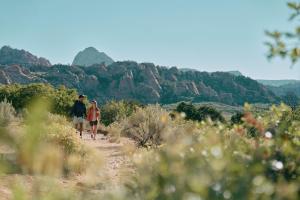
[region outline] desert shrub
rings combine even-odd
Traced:
[[[226,122],[225,121],[225,120],[221,113],[214,108],[209,106],[202,106],[197,109],[194,105],[182,102],[177,106],[176,111],[180,113],[184,113],[187,120],[202,121],[208,118],[209,118],[214,121]]]
[[[76,90],[68,89],[63,86],[56,88],[48,84],[34,83],[35,84],[21,85],[20,84],[4,85],[0,86],[0,101],[6,99],[10,102],[16,110],[21,110],[27,107],[33,101],[38,98],[42,98],[46,101],[52,102],[51,112],[58,114],[68,115],[70,111],[72,105],[74,101],[77,97],[77,93]]]
[[[77,159],[76,170],[79,171],[83,171],[88,162],[88,155],[90,151],[79,139],[76,134],[76,131],[66,119],[66,118],[58,115],[54,115],[49,113],[44,101],[42,99],[28,107],[30,115],[27,115],[25,119],[18,122],[18,134],[15,133],[17,129],[0,130],[0,144],[5,143],[14,154],[15,160],[7,160],[7,168],[9,173],[40,174],[52,175],[55,176],[66,175],[72,172],[75,158]],[[70,165],[70,159],[73,160]]]
[[[257,118],[252,115],[245,116],[245,124],[229,127],[221,124],[217,126],[206,122],[190,122],[178,131],[174,131],[170,138],[165,139],[165,144],[158,149],[147,151],[138,152],[134,157],[135,164],[137,171],[135,178],[128,186],[128,199],[179,199],[299,199],[300,195],[300,157],[299,153],[300,149],[300,123],[292,118],[293,114],[288,107],[282,105],[278,107],[273,106],[265,115]],[[251,126],[256,128],[259,134],[256,138],[246,137],[248,130],[245,125]]]
[[[120,121],[125,118],[129,116],[135,111],[137,107],[141,107],[142,106],[138,103],[131,101],[133,102],[121,101],[109,101],[111,102],[107,102],[101,109],[101,122],[106,126],[107,126],[117,121]]]
[[[11,104],[5,99],[3,100],[5,101],[0,102],[0,126],[2,127],[6,126],[16,118],[16,114],[15,110]]]
[[[208,118],[209,118],[214,121],[226,122],[224,118],[219,111],[218,112],[215,108],[208,106],[202,106],[198,108],[197,113],[197,119],[198,121],[202,121]]]
[[[169,114],[163,109],[158,105],[151,105],[144,108],[138,108],[136,112],[135,112],[127,119],[123,122],[122,135],[125,135],[133,139],[137,142],[139,146],[147,147],[148,146],[156,146],[161,144],[163,136],[163,133],[167,131],[169,122]]]
[[[69,123],[65,117],[57,115],[54,115],[49,113],[45,122],[46,127],[45,132],[46,139],[60,146],[65,153],[68,154],[77,153],[85,155],[84,154],[84,147],[80,141],[77,134],[76,135],[76,130],[71,126],[73,125]]]
[[[109,132],[110,142],[114,142],[118,143],[120,140],[122,130],[123,126],[122,123],[115,122],[111,124],[110,124],[107,129],[108,134]]]
[[[231,122],[231,124],[240,124],[244,121],[242,119],[244,115],[244,113],[240,112],[235,113],[234,115],[232,115],[230,120]]]

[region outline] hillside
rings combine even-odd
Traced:
[[[211,73],[195,71],[182,71],[175,67],[169,68],[161,66],[157,66],[151,63],[138,63],[130,61],[115,62],[107,66],[103,63],[94,65],[87,67],[82,66],[54,65],[50,67],[42,65],[27,65],[24,67],[21,63],[18,65],[6,65],[0,67],[0,83],[4,84],[19,83],[25,84],[33,82],[42,82],[49,83],[55,86],[64,85],[70,88],[75,88],[80,92],[88,95],[90,99],[95,98],[100,102],[104,102],[113,99],[118,100],[122,99],[139,101],[143,103],[160,103],[165,104],[174,103],[180,101],[191,101],[195,102],[210,101],[219,102],[232,105],[241,105],[245,102],[256,103],[265,103],[276,102],[278,99],[269,89],[256,81],[243,76],[235,76],[229,73],[223,72],[217,72]]]
[[[296,95],[300,97],[300,82],[295,82],[297,83],[292,83],[284,85],[278,86],[279,87],[273,86],[267,86],[269,89],[273,91],[276,95],[281,96],[282,96],[290,92],[292,92],[296,94]]]
[[[290,92],[292,92],[296,94],[296,95],[300,97],[300,81],[298,80],[256,80],[266,86],[269,89],[275,94],[278,96],[282,96]]]
[[[300,84],[300,80],[266,80],[258,79],[260,80],[256,80],[260,83],[264,85],[269,86],[278,87],[287,85],[298,84],[296,83]]]

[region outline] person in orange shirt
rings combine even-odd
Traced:
[[[87,116],[87,120],[89,121],[91,128],[91,138],[95,140],[96,140],[97,128],[98,123],[100,119],[100,110],[97,105],[97,103],[94,99],[91,103],[91,105],[89,109],[88,108]]]

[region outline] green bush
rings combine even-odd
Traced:
[[[176,111],[180,113],[184,113],[187,120],[202,121],[208,118],[209,118],[214,121],[216,121],[225,122],[225,120],[221,113],[212,107],[208,106],[202,106],[197,109],[194,105],[190,104],[187,104],[183,102],[177,106]]]
[[[235,113],[235,114],[231,116],[231,121],[230,119],[231,123],[232,124],[240,124],[244,121],[242,119],[244,115],[244,113],[240,112],[239,112]]]
[[[201,107],[197,109],[197,119],[198,121],[202,121],[208,118],[209,118],[214,121],[226,122],[224,118],[219,111],[218,111],[212,107],[208,106],[201,106]]]
[[[77,93],[76,90],[68,89],[63,86],[59,87],[60,88],[55,88],[49,84],[35,83],[36,84],[20,85],[21,84],[4,85],[0,86],[0,101],[3,101],[5,99],[12,103],[13,107],[17,110],[21,110],[25,108],[32,102],[37,98],[41,98],[48,102],[52,102],[51,112],[58,114],[68,115],[70,111],[72,105],[74,101],[77,97]]]
[[[120,121],[125,118],[131,115],[137,108],[141,106],[139,103],[131,101],[130,102],[124,101],[109,101],[111,102],[107,102],[101,109],[101,122],[106,126],[107,126],[117,121]]]

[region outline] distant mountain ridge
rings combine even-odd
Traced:
[[[21,64],[24,65],[36,65],[51,66],[51,65],[50,61],[42,57],[39,57],[35,56],[29,52],[24,50],[20,50],[12,48],[9,46],[3,46],[0,50],[0,64],[3,65]]]
[[[270,86],[278,87],[280,86],[294,84],[300,83],[300,80],[287,79],[285,80],[266,80],[258,79],[257,81],[265,85]]]
[[[9,65],[0,65],[0,84],[6,84],[19,83],[24,84],[40,82],[51,84],[55,86],[64,85],[69,88],[75,88],[81,93],[87,94],[90,99],[97,99],[100,103],[110,100],[136,100],[145,103],[160,103],[164,104],[175,103],[181,101],[188,101],[197,102],[210,101],[219,102],[232,105],[242,105],[246,102],[253,103],[269,103],[278,102],[278,97],[270,90],[265,86],[256,81],[244,76],[236,76],[226,72],[215,72],[211,73],[192,70],[183,71],[175,67],[170,68],[161,66],[157,66],[152,63],[138,63],[131,61],[126,61],[122,62],[114,62],[109,65],[103,63],[83,66],[71,65],[52,65],[51,67],[43,65],[27,64],[25,67],[22,63]]]
[[[229,73],[235,76],[243,76],[243,74],[239,71],[226,71]]]
[[[91,66],[95,64],[102,64],[109,65],[113,63],[114,61],[113,59],[108,56],[103,52],[99,52],[96,48],[92,47],[89,47],[79,52],[75,57],[72,63],[72,65],[81,66],[87,66],[85,67]]]
[[[277,95],[278,96],[282,96],[286,94],[291,92],[295,94],[300,97],[300,80],[259,80],[257,81],[264,85],[268,88],[273,91],[273,93]]]

